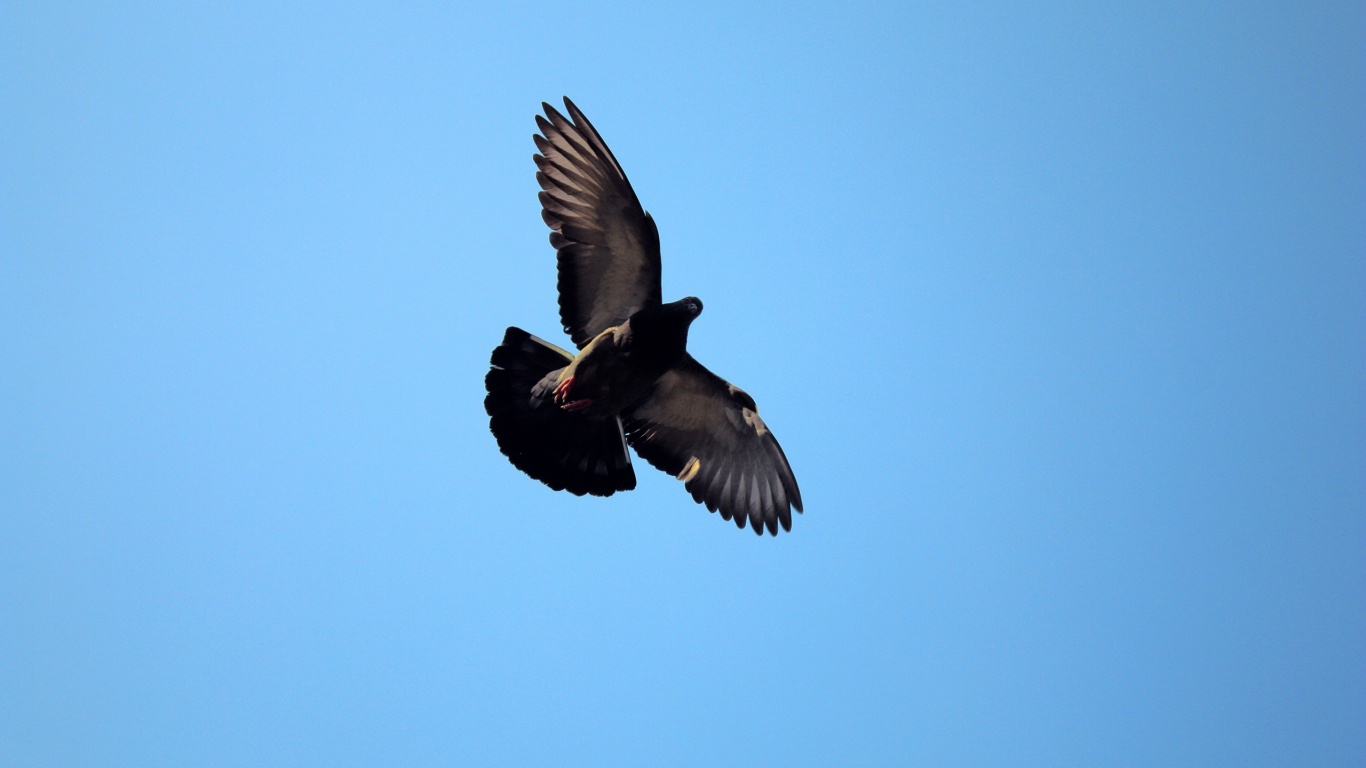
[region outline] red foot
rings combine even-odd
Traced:
[[[570,399],[570,393],[574,380],[572,375],[559,382],[555,389],[553,397],[555,403],[567,411],[577,411],[591,406],[595,400],[589,399]]]
[[[553,398],[555,403],[562,406],[565,405],[568,399],[568,394],[574,380],[574,376],[569,376],[562,380],[556,387],[553,394]]]

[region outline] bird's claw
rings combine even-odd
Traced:
[[[554,391],[553,396],[554,402],[566,411],[578,411],[593,405],[594,399],[570,399],[570,393],[574,380],[572,375],[559,382]]]
[[[553,392],[553,396],[554,402],[558,405],[564,406],[568,400],[568,394],[574,380],[574,376],[568,376],[558,383]]]

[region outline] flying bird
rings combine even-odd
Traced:
[[[747,524],[758,534],[791,530],[792,509],[803,511],[798,484],[782,450],[749,394],[708,370],[686,351],[689,326],[702,313],[703,303],[694,296],[663,304],[659,236],[651,215],[644,210],[619,163],[584,114],[566,97],[567,117],[547,103],[536,119],[540,134],[533,135],[542,214],[557,252],[560,319],[578,351],[576,355],[512,326],[492,353],[485,405],[498,446],[514,466],[553,489],[604,497],[637,485],[627,444],[648,463],[682,481],[695,500],[743,529]]]

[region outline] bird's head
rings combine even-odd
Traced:
[[[703,307],[701,300],[695,297],[688,297],[673,303],[677,305],[681,305],[681,309],[685,312],[692,318],[694,318],[701,314]]]
[[[669,325],[679,329],[686,338],[687,329],[696,318],[701,314],[703,307],[701,300],[695,297],[691,296],[660,306],[661,313],[668,318],[665,322]]]
[[[691,296],[676,301],[659,305],[653,308],[643,310],[636,316],[643,320],[648,318],[652,324],[660,324],[684,330],[701,314],[703,306],[700,299]]]

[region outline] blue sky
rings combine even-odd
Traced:
[[[0,762],[17,765],[684,765],[1187,766],[1360,765],[1366,748],[1366,12],[1359,3],[549,5],[372,4],[84,5],[53,2],[0,9],[0,588]],[[753,394],[796,470],[808,511],[776,540],[736,531],[642,462],[638,490],[602,501],[554,493],[513,469],[496,450],[480,401],[489,352],[509,324],[558,340],[553,256],[535,197],[532,114],[568,93],[614,149],[662,232],[665,298],[699,295],[707,304],[689,339],[695,357]]]

